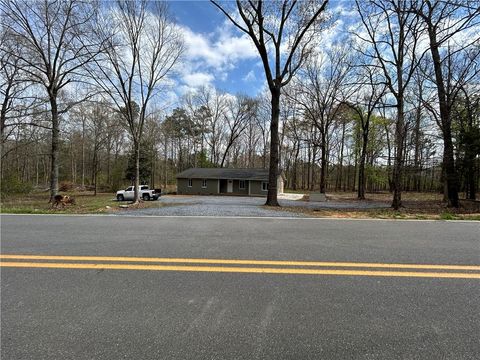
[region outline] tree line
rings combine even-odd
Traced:
[[[476,1],[378,0],[358,1],[350,8],[358,19],[346,34],[338,34],[337,41],[322,43],[342,17],[329,8],[328,1],[310,1],[212,3],[241,31],[251,38],[265,69],[266,85],[257,95],[231,94],[207,85],[185,93],[174,108],[165,108],[162,97],[174,82],[176,70],[183,60],[184,45],[180,30],[171,19],[165,2],[121,1],[107,4],[75,0],[34,2],[1,0],[1,78],[2,194],[36,188],[48,188],[52,197],[60,190],[77,186],[97,191],[114,191],[127,184],[149,183],[152,187],[169,187],[175,183],[175,173],[190,167],[224,167],[269,168],[274,178],[279,169],[285,170],[288,189],[315,191],[355,191],[361,200],[367,191],[391,191],[393,208],[400,208],[402,191],[442,191],[449,206],[459,206],[459,193],[475,200],[480,178],[480,72],[479,7]],[[270,181],[268,203],[276,205],[276,181]]]

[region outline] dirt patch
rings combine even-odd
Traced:
[[[310,208],[302,206],[266,207],[273,210],[278,210],[299,213],[312,217],[352,218],[367,218],[390,219],[420,219],[443,220],[480,220],[480,201],[462,200],[460,208],[449,208],[440,200],[407,200],[403,202],[403,207],[397,211],[387,207],[378,209],[373,208],[358,209],[353,205],[359,200],[343,198],[341,202],[337,197],[336,202],[348,203],[352,204],[352,208],[346,207],[341,209],[323,208]],[[387,206],[389,203],[385,201]]]

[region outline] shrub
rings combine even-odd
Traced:
[[[455,220],[456,218],[457,217],[453,214],[447,211],[448,212],[444,212],[440,214],[440,219],[445,220]]]
[[[23,182],[15,176],[10,176],[3,179],[1,183],[1,197],[4,198],[9,195],[14,194],[28,194],[33,190],[33,186],[29,183]]]

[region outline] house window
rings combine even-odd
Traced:
[[[239,189],[244,190],[245,188],[245,182],[244,180],[240,180],[239,183]]]
[[[192,187],[193,186],[192,179],[188,179],[188,187]]]
[[[204,179],[202,181],[202,188],[207,188],[207,181],[208,180]]]
[[[262,182],[262,191],[268,191],[268,182]]]

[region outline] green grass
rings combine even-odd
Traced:
[[[478,212],[474,213],[454,213],[447,211],[438,212],[434,209],[424,209],[424,211],[416,211],[419,209],[405,209],[398,211],[389,208],[381,209],[312,209],[299,206],[291,206],[289,207],[266,207],[273,210],[282,210],[304,214],[308,216],[317,217],[344,218],[372,219],[387,219],[410,220],[480,220],[480,215]]]
[[[128,202],[117,202],[113,193],[99,193],[95,196],[91,192],[71,193],[61,193],[67,195],[74,197],[76,203],[67,205],[64,207],[53,208],[49,202],[49,193],[41,192],[43,193],[33,193],[25,195],[21,195],[17,194],[8,196],[1,201],[0,213],[30,214],[97,214],[110,213],[125,210],[119,207],[130,203]],[[156,201],[151,201],[147,202],[143,202],[138,206],[143,208],[150,207],[159,207],[164,205]]]
[[[458,219],[456,218],[458,217],[453,214],[449,212],[444,212],[440,214],[440,219],[445,220],[453,220]]]
[[[414,201],[410,200],[403,209],[396,211],[391,208],[354,210],[342,209],[322,209],[314,210],[297,206],[279,208],[284,210],[303,213],[309,216],[340,218],[367,218],[390,219],[413,219],[436,220],[480,220],[479,202],[462,202],[463,206],[459,209],[447,209],[437,201],[425,201],[423,196],[415,195],[420,200]],[[1,200],[0,213],[29,214],[105,214],[124,211],[120,206],[130,204],[126,202],[116,202],[114,193],[100,193],[94,196],[92,192],[73,192],[61,193],[75,197],[76,205],[68,205],[64,208],[53,209],[48,202],[49,196],[48,192],[35,192],[28,194],[20,194],[10,195]],[[140,202],[138,207],[143,208],[169,206],[173,206],[177,204],[156,201]],[[347,202],[356,200],[343,200]]]

